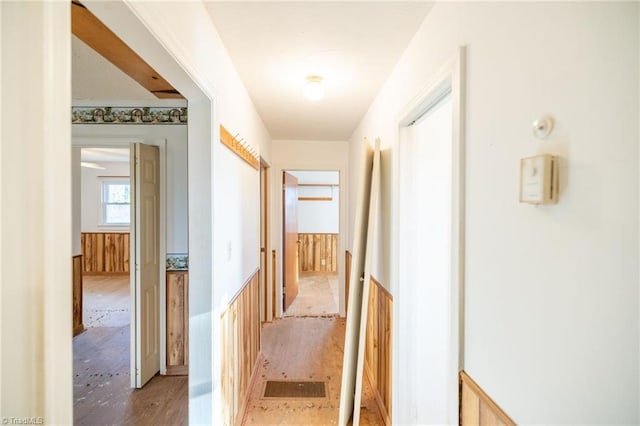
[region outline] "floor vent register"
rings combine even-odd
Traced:
[[[264,398],[326,398],[325,382],[317,381],[267,381],[266,384],[264,394]]]

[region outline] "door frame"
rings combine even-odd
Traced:
[[[403,322],[399,314],[406,302],[402,298],[402,291],[399,280],[399,268],[402,244],[400,232],[402,225],[400,191],[403,177],[401,159],[403,131],[436,102],[445,90],[450,89],[452,102],[452,193],[451,216],[451,266],[450,273],[451,285],[450,304],[450,352],[447,392],[449,396],[448,416],[452,423],[459,423],[459,371],[464,368],[464,326],[465,240],[465,186],[466,180],[465,119],[466,46],[458,47],[456,54],[446,62],[427,84],[397,117],[398,129],[398,137],[394,140],[392,213],[392,235],[391,278],[394,297],[393,322],[393,353],[401,353],[400,343],[403,328],[413,326]],[[400,370],[399,357],[392,357],[392,405],[399,408],[402,397],[402,389],[398,374],[393,373]],[[393,410],[393,423],[399,422],[397,410]]]
[[[271,224],[272,246],[278,251],[277,256],[283,257],[283,231],[282,227],[283,209],[282,173],[289,171],[337,171],[339,175],[339,226],[338,253],[344,253],[348,223],[347,218],[347,201],[348,181],[347,166],[339,164],[327,164],[310,166],[291,164],[284,164],[271,167],[271,195],[272,205]],[[339,298],[339,314],[341,318],[345,316],[346,308],[344,255],[338,255],[337,259]],[[270,272],[276,276],[275,282],[276,288],[276,318],[281,318],[283,314],[282,298],[283,288],[283,262],[278,258],[275,270]]]
[[[159,321],[160,367],[160,374],[166,375],[166,333],[162,332],[166,329],[166,207],[166,139],[144,141],[142,136],[122,137],[97,136],[93,137],[84,136],[78,137],[72,137],[72,147],[81,148],[125,148],[130,149],[131,142],[138,142],[158,147],[160,159],[160,199],[159,224],[160,228],[159,235],[159,287]],[[130,358],[131,371],[135,368],[136,328],[135,283],[133,265],[130,264]],[[136,388],[136,375],[131,373],[131,387]]]
[[[187,99],[189,112],[187,147],[189,165],[188,172],[188,191],[190,308],[197,304],[197,310],[189,310],[189,345],[198,342],[200,352],[190,351],[189,370],[190,393],[188,415],[190,422],[206,424],[216,423],[219,418],[218,374],[219,358],[212,353],[220,351],[219,334],[212,320],[215,306],[212,299],[213,275],[212,255],[213,251],[211,218],[217,200],[214,196],[211,176],[214,164],[212,137],[217,141],[219,124],[217,100],[219,92],[211,82],[211,76],[176,53],[184,50],[177,39],[169,34],[167,28],[159,25],[147,8],[134,3],[120,0],[108,2],[90,1],[85,4],[92,13],[120,38],[143,57],[161,75],[169,77],[174,87]],[[43,30],[49,42],[55,42],[58,54],[51,54],[51,49],[38,47],[34,54],[42,56],[44,67],[48,72],[35,77],[36,83],[42,83],[47,90],[43,98],[46,105],[44,120],[34,121],[34,125],[48,124],[46,142],[64,141],[68,148],[73,142],[69,119],[71,68],[68,61],[71,53],[70,22],[70,3],[60,9],[45,2],[43,17],[32,13],[25,17],[27,23],[38,25],[46,24]],[[61,285],[52,287],[51,294],[64,296],[44,298],[44,314],[57,320],[47,326],[47,331],[61,338],[51,340],[45,364],[62,360],[71,367],[70,334],[72,313],[70,284],[71,280],[70,268],[54,266],[48,275],[59,279]],[[70,367],[45,368],[44,375],[46,386],[42,398],[36,398],[35,404],[44,404],[54,420],[58,419],[60,423],[69,423],[73,414],[73,393]],[[54,162],[49,168],[52,184],[70,179],[69,163],[61,167]],[[49,219],[61,224],[53,236],[66,233],[71,236],[71,225],[60,217],[49,215]],[[67,154],[62,143],[51,143],[51,150],[63,153],[52,158],[69,162],[71,150]],[[59,188],[59,198],[70,198],[71,185],[66,190],[64,186]],[[14,58],[13,52],[3,52],[3,57]],[[24,326],[24,330],[31,332],[40,328]],[[18,372],[19,377],[26,377],[23,372]],[[68,322],[56,319],[67,317]],[[61,245],[54,239],[54,246]]]
[[[271,263],[270,250],[270,228],[270,181],[270,167],[267,161],[262,157],[260,157],[260,223],[261,243],[259,248],[260,270],[260,294],[262,298],[260,302],[261,318],[261,322],[269,322],[273,320],[272,309],[273,302],[271,299],[269,272]]]
[[[296,236],[295,257],[296,278],[293,283],[295,286],[295,295],[287,307],[287,299],[285,291],[288,273],[287,267],[288,259],[287,248],[289,252],[294,249],[286,244],[287,238],[287,232],[285,224],[288,216],[286,213],[290,210],[286,208],[287,203],[286,198],[287,189],[294,186],[287,186],[287,174],[290,178],[295,179],[295,188],[297,194],[298,184],[298,178],[285,170],[282,175],[282,191],[283,195],[282,200],[282,256],[281,260],[283,273],[282,274],[282,295],[283,315],[286,310],[293,302],[298,295],[299,291],[299,279],[300,269],[299,265],[300,253],[300,243],[298,230],[295,231]],[[295,207],[295,222],[297,228],[298,226],[298,201],[296,198]]]

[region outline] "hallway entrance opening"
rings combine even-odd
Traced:
[[[151,379],[160,370],[161,330],[160,319],[166,318],[159,299],[159,288],[164,287],[164,274],[157,276],[164,268],[164,227],[165,209],[159,207],[165,203],[146,202],[141,198],[136,199],[137,188],[144,184],[153,186],[152,200],[164,200],[164,161],[160,161],[160,153],[165,153],[165,140],[160,140],[149,145],[129,144],[127,139],[105,138],[99,143],[90,138],[73,137],[73,170],[74,240],[79,241],[81,282],[79,295],[74,285],[74,301],[84,308],[80,315],[80,326],[76,328],[73,343],[74,415],[78,424],[92,424],[98,417],[108,423],[112,419],[138,419],[149,414],[130,409],[128,396],[135,387],[140,388],[148,381],[138,376],[140,361],[136,358],[145,349],[139,342],[152,342],[147,351],[154,359],[146,364],[148,368],[147,378]],[[184,377],[179,380],[162,380],[151,388],[160,386],[167,391],[176,392],[176,396],[164,400],[167,405],[176,405],[176,412],[186,418],[188,378]],[[146,174],[131,165],[148,163],[144,158],[137,161],[131,160],[132,147],[143,147],[151,152],[155,172]],[[146,281],[155,297],[141,297],[145,290],[135,269],[138,257],[152,268],[154,276]],[[136,243],[136,229],[155,230],[147,249]],[[146,391],[136,395],[140,398],[159,398]],[[146,330],[141,330],[142,318],[148,318]],[[148,306],[140,306],[139,300],[148,300]],[[152,209],[146,213],[139,206]],[[184,387],[185,391],[180,394],[179,387]]]
[[[284,316],[312,316],[337,315],[339,310],[340,293],[339,295],[338,269],[340,230],[340,173],[336,171],[291,170],[283,172],[283,304]]]

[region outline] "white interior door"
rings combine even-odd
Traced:
[[[160,211],[160,159],[158,147],[135,143],[131,147],[131,170],[132,212],[131,231],[132,257],[131,261],[132,301],[132,320],[135,325],[135,333],[132,333],[131,358],[131,367],[132,387],[140,388],[160,370],[160,323],[159,313],[160,279],[159,251],[160,231],[159,223]]]
[[[449,407],[457,405],[457,365],[452,365],[454,359],[451,335],[455,333],[452,321],[452,258],[453,148],[452,97],[449,91],[403,131],[401,141],[403,145],[402,158],[400,216],[400,246],[398,286],[402,298],[394,308],[398,310],[398,317],[404,327],[399,336],[400,348],[396,355],[401,361],[397,372],[404,386],[397,391],[402,394],[393,410],[398,410],[400,423],[409,422],[416,424],[456,424],[458,419],[453,417]],[[411,327],[419,323],[422,327]]]

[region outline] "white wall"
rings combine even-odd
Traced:
[[[150,125],[74,124],[72,127],[73,143],[92,144],[96,146],[117,141],[125,143],[136,142],[151,142],[166,139],[166,206],[167,210],[166,239],[166,253],[188,253],[188,202],[187,125]],[[111,175],[109,170],[82,168],[82,201],[83,205],[82,220],[82,232],[129,232],[127,227],[105,227],[97,226],[100,220],[99,205],[87,200],[94,199],[100,200],[99,184],[96,177]],[[121,163],[113,169],[113,175],[129,175],[129,163]],[[131,102],[124,101],[120,104],[136,106]],[[106,167],[109,163],[101,164]]]
[[[70,96],[70,2],[0,2],[0,147],[0,275],[0,417],[6,420],[41,417],[48,424],[72,424],[71,265],[71,203]]]
[[[339,173],[334,171],[302,170],[290,170],[289,173],[295,176],[298,180],[298,184],[332,184],[336,185],[339,184]]]
[[[331,197],[331,200],[298,200],[298,233],[339,233],[339,185],[339,173],[330,171],[287,171],[292,175],[298,178],[298,185],[303,184],[298,189],[298,197]],[[304,184],[333,184],[337,186],[304,186]]]
[[[462,44],[468,46],[466,158],[466,252],[465,369],[518,424],[634,424],[639,422],[638,219],[638,4],[629,3],[436,3],[351,139],[351,153],[357,154],[359,140],[379,136],[387,150],[397,141],[400,116]],[[518,203],[519,158],[546,152],[562,156],[560,204],[539,208]],[[404,392],[401,378],[394,388],[394,423],[429,423],[430,417],[412,419],[407,407],[425,396]],[[547,112],[557,118],[554,132],[545,142],[533,139],[531,122]],[[409,362],[406,353],[394,353],[394,375],[401,364]],[[350,170],[357,170],[358,155],[352,155]],[[391,206],[387,203],[383,216],[388,221]],[[383,247],[390,248],[389,240],[383,239]],[[393,339],[406,339],[402,332]]]
[[[347,231],[346,213],[347,209],[347,188],[349,181],[347,173],[349,143],[345,141],[311,141],[273,140],[272,145],[272,166],[270,170],[271,192],[270,196],[271,204],[271,227],[270,232],[272,245],[276,251],[277,260],[276,265],[276,312],[281,315],[282,309],[282,172],[287,170],[302,171],[326,171],[331,170],[338,171],[340,184],[339,190],[340,220],[340,232],[338,252],[344,254]],[[344,302],[344,272],[342,262],[343,256],[339,254],[338,259],[339,290],[340,298],[339,304],[340,314],[344,315],[345,309]]]
[[[81,192],[81,199],[82,211],[81,232],[129,232],[129,226],[105,226],[101,225],[101,198],[102,194],[101,177],[129,177],[130,174],[129,163],[114,162],[97,163],[106,169],[105,170],[82,167],[81,180],[82,191]]]

